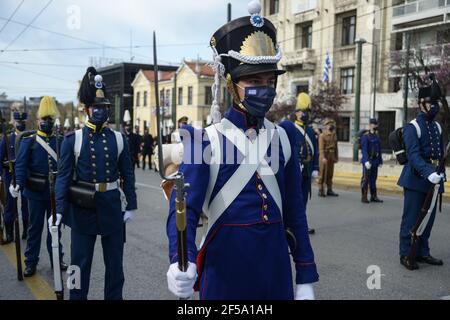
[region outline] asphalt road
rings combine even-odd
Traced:
[[[430,242],[433,255],[443,259],[446,264],[442,267],[422,265],[419,270],[412,272],[405,269],[399,264],[398,249],[398,237],[402,207],[402,199],[397,197],[384,197],[385,203],[364,205],[359,202],[360,195],[349,191],[340,191],[340,198],[329,198],[318,200],[315,190],[308,211],[310,226],[316,228],[316,234],[311,237],[321,281],[315,285],[316,298],[338,300],[357,299],[450,299],[450,206],[444,205],[444,212],[438,214]],[[138,299],[174,299],[167,289],[166,274],[168,266],[167,243],[165,228],[168,206],[159,188],[159,177],[155,173],[136,169],[139,214],[127,227],[127,240],[124,259],[125,277],[124,298],[129,300]],[[0,248],[0,300],[11,299],[43,299],[51,297],[51,288],[53,284],[49,258],[43,246],[41,250],[41,258],[36,279],[17,282],[11,258],[12,246]],[[100,239],[98,239],[91,277],[90,299],[103,299],[103,286],[104,270]],[[380,270],[382,276],[369,279],[369,283],[379,288],[369,289],[367,285],[369,275],[366,270],[370,267]],[[68,258],[70,250],[69,243],[70,229],[63,229],[63,242]]]

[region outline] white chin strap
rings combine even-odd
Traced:
[[[229,57],[239,61],[246,64],[256,65],[261,64],[278,64],[282,57],[282,53],[280,48],[277,49],[277,54],[274,56],[249,56],[243,55],[235,51],[231,50],[226,54],[219,54],[216,48],[212,46],[213,52],[213,56],[214,62],[210,64],[215,73],[215,79],[214,83],[212,87],[212,94],[213,100],[210,113],[211,119],[213,124],[219,123],[221,121],[220,104],[219,106],[220,96],[220,78],[225,79],[225,67],[222,62],[222,57]]]

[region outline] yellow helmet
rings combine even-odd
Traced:
[[[304,111],[306,112],[311,110],[311,99],[309,95],[305,93],[301,93],[298,95],[297,102],[297,107],[296,111]]]
[[[58,115],[58,111],[54,98],[49,96],[44,96],[41,100],[40,105],[38,111],[38,118],[41,119],[46,117],[50,117],[54,118]]]

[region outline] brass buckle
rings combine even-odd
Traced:
[[[107,183],[99,183],[98,186],[98,191],[102,193],[105,193],[107,190]]]

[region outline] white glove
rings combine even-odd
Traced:
[[[316,170],[315,169],[312,173],[312,178],[317,178],[319,174],[320,173]]]
[[[428,176],[428,180],[432,183],[435,184],[439,184],[444,178],[444,174],[438,174],[436,172],[432,173],[432,174]]]
[[[136,213],[136,210],[132,210],[130,211],[126,211],[124,215],[124,219],[123,219],[125,223],[131,222],[133,220]]]
[[[195,293],[193,288],[197,279],[197,266],[193,263],[189,263],[187,271],[185,272],[180,271],[178,267],[178,263],[173,263],[175,264],[170,265],[169,269],[167,273],[168,288],[175,296],[186,299],[191,297]]]
[[[367,170],[370,170],[372,166],[368,160],[366,163],[365,161],[365,166]]]
[[[56,216],[56,221],[55,225],[58,226],[60,225],[62,219],[62,215],[57,213]],[[51,215],[50,218],[48,220],[48,225],[50,229],[52,225],[53,227],[53,218]]]
[[[313,285],[314,284],[298,284],[296,288],[296,293],[295,300],[315,300]]]
[[[20,189],[19,185],[15,185],[17,186],[15,187],[12,185],[10,185],[9,190],[10,193],[13,198],[18,198],[20,194]]]

